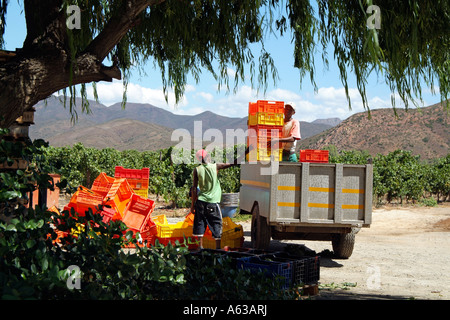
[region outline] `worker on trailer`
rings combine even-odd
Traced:
[[[220,249],[221,245],[222,225],[222,215],[219,204],[222,196],[222,191],[218,177],[219,170],[225,169],[234,166],[239,165],[245,156],[249,151],[248,147],[245,152],[245,155],[235,160],[234,163],[211,163],[210,155],[203,149],[197,151],[196,158],[201,164],[193,170],[193,185],[190,190],[191,200],[191,212],[194,213],[193,236],[200,237],[200,248],[203,248],[203,236],[208,225],[213,237],[216,241],[216,248]],[[200,191],[198,194],[198,187]]]
[[[271,139],[271,148],[274,149],[278,143],[280,143],[279,147],[283,149],[282,161],[298,162],[298,158],[296,152],[296,146],[297,140],[301,140],[300,128],[300,124],[298,120],[293,118],[296,108],[294,103],[290,102],[285,104],[284,113],[284,125],[282,131],[282,137],[278,139]]]

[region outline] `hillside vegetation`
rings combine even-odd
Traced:
[[[446,156],[450,149],[450,115],[440,103],[419,109],[397,110],[397,117],[392,109],[379,109],[370,111],[370,118],[367,112],[356,114],[343,121],[338,125],[315,136],[301,140],[298,147],[302,149],[323,149],[333,145],[339,150],[353,150],[366,151],[373,156],[379,153],[385,155],[396,150],[410,151],[424,159],[430,159]]]

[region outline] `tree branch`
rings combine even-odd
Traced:
[[[123,2],[123,9],[120,15],[114,17],[108,22],[104,28],[92,42],[88,46],[85,51],[97,56],[98,60],[102,61],[114,47],[134,25],[139,14],[149,6],[158,5],[166,0],[130,0]]]

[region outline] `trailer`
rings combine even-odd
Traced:
[[[338,257],[346,259],[350,257],[353,251],[356,233],[362,228],[371,226],[372,214],[373,164],[363,165],[301,162],[297,163],[272,161],[268,163],[245,163],[241,165],[240,181],[241,185],[239,203],[241,212],[247,212],[252,214],[251,239],[253,247],[260,249],[268,249],[271,240],[308,240],[331,241],[334,253]]]

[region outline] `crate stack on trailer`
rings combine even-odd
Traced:
[[[282,130],[284,123],[284,102],[278,101],[259,100],[256,102],[249,102],[248,123],[248,138],[247,145],[253,147],[246,159],[251,162],[256,161],[270,161],[272,155],[274,161],[282,161],[282,149],[278,147],[272,149],[270,143],[271,139],[276,139],[282,137]]]

